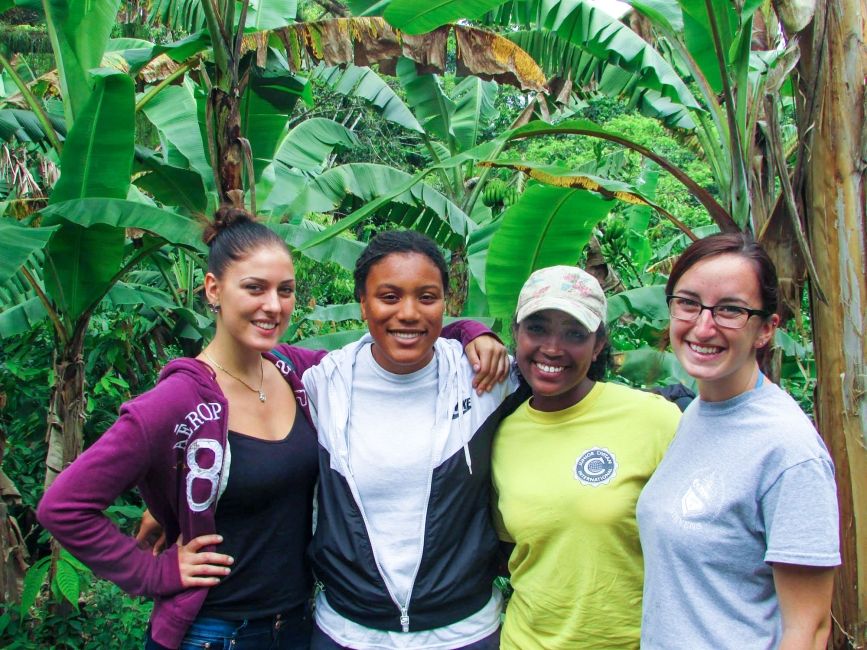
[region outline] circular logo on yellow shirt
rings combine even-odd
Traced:
[[[615,456],[606,448],[594,447],[582,453],[576,460],[574,472],[575,478],[583,484],[595,487],[608,484],[616,476],[617,464]]]

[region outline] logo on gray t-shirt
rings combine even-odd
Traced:
[[[704,468],[692,474],[687,488],[681,499],[681,517],[685,520],[711,520],[717,517],[721,508],[725,490],[725,484],[721,475],[715,470],[708,468]]]

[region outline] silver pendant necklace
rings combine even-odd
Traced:
[[[235,375],[216,361],[204,348],[202,352],[212,364],[225,373],[242,384],[251,391],[258,393],[259,401],[263,403],[266,401],[266,396],[263,390],[264,374],[264,361],[260,358],[260,380],[259,389],[255,388],[239,377]]]

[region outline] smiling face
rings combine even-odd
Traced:
[[[263,246],[255,249],[246,257],[228,264],[220,279],[209,272],[205,278],[206,297],[211,304],[220,304],[220,310],[217,317],[217,338],[228,337],[241,347],[260,352],[272,350],[286,330],[295,304],[295,276],[293,263],[287,251],[275,246]]]
[[[678,359],[687,372],[698,381],[700,396],[707,401],[720,401],[732,398],[752,388],[757,376],[756,350],[764,346],[772,336],[780,318],[775,314],[766,320],[753,315],[742,329],[720,328],[713,320],[709,310],[703,310],[695,322],[670,320],[671,345]],[[674,295],[686,297],[710,306],[727,304],[756,309],[763,308],[756,270],[753,262],[737,254],[724,254],[699,261],[683,273],[672,290]]]
[[[396,374],[407,374],[423,368],[434,356],[433,346],[441,331],[444,311],[444,290],[441,271],[427,256],[419,253],[393,253],[383,258],[370,268],[360,300],[362,315],[374,340],[373,357],[382,368]]]
[[[517,363],[521,373],[533,390],[532,407],[541,411],[559,411],[578,403],[590,390],[595,382],[587,377],[588,370],[605,345],[605,338],[597,339],[596,332],[590,332],[572,316],[556,309],[545,309],[526,316],[515,329]]]

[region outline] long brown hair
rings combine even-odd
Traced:
[[[759,286],[762,308],[770,314],[776,313],[779,302],[779,294],[777,273],[774,264],[766,252],[750,235],[742,233],[718,233],[694,242],[685,250],[674,264],[665,288],[667,295],[672,294],[677,283],[687,270],[702,260],[725,254],[738,255],[752,262]]]

